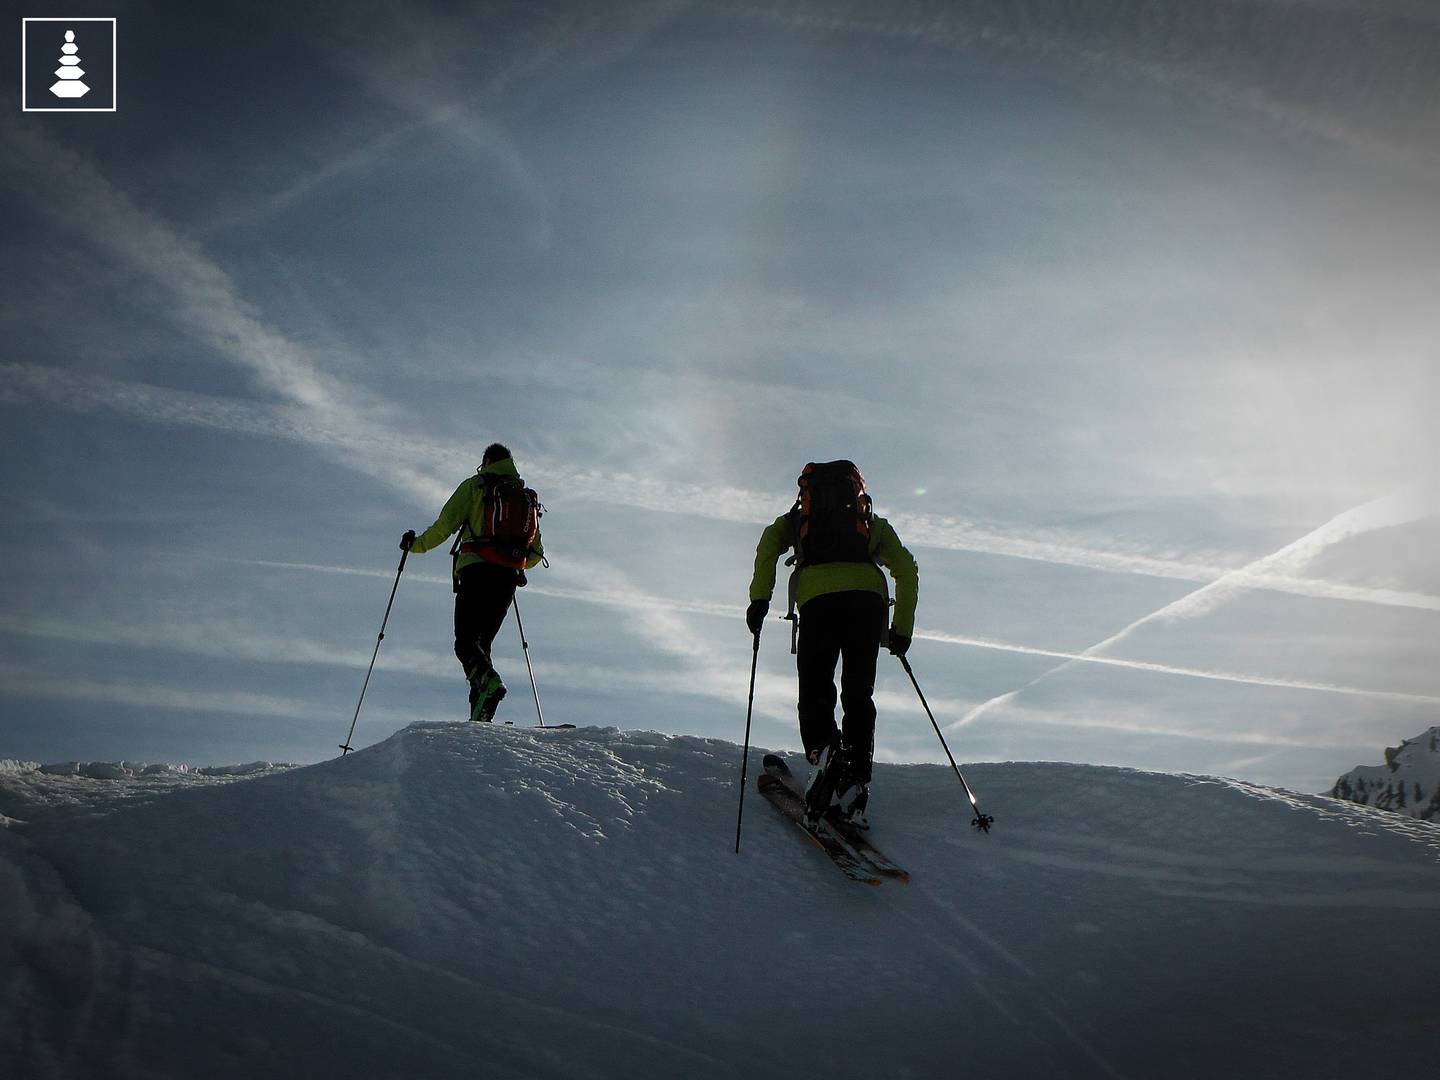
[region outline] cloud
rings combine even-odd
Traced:
[[[1294,16],[1301,4],[1272,4],[1270,14],[1256,13],[1248,1],[1193,5],[1182,1],[1170,5],[1114,6],[1110,17],[1079,21],[1067,3],[1012,5],[896,4],[874,9],[795,3],[766,7],[742,4],[725,7],[735,17],[758,19],[798,31],[873,37],[950,53],[1027,59],[1043,65],[1046,76],[1146,87],[1180,100],[1212,104],[1263,120],[1266,126],[1322,140],[1398,169],[1428,177],[1440,160],[1425,107],[1435,72],[1417,35],[1417,6],[1408,4],[1381,13],[1369,5],[1329,4],[1325,7],[1355,16],[1344,22]],[[1386,49],[1355,49],[1346,23],[1384,43]],[[1348,95],[1369,107],[1353,116],[1335,105]],[[1414,128],[1383,131],[1377,120],[1392,121],[1403,114]]]
[[[154,423],[190,426],[270,438],[320,441],[317,431],[306,424],[304,414],[297,410],[233,398],[226,398],[32,364],[0,361],[0,401],[16,404],[42,402],[82,413],[112,412],[122,416],[146,419]]]
[[[738,623],[744,613],[744,606],[677,600],[648,592],[626,576],[600,564],[573,563],[559,574],[584,583],[581,587],[562,587],[540,584],[529,585],[526,592],[563,600],[597,605],[624,613],[631,628],[658,650],[689,661],[708,656],[712,651],[694,636],[678,615],[689,614],[727,619]],[[1440,697],[1363,687],[1134,660],[1097,654],[1098,645],[1081,653],[1046,649],[917,628],[914,637],[942,644],[1058,659],[1066,662],[1040,676],[1041,680],[1075,663],[1214,681],[1440,706]],[[386,577],[385,572],[347,567],[245,560],[231,560],[246,564],[316,572]],[[993,707],[1015,697],[1019,689],[975,707],[949,727],[962,727]],[[734,697],[734,668],[727,666],[716,669],[718,695],[727,700]],[[427,583],[449,585],[449,578],[424,577]],[[1346,525],[1325,535],[1351,535]],[[1159,615],[1159,611],[1133,624],[1131,628]]]
[[[204,225],[204,235],[209,235],[234,229],[252,227],[264,220],[291,208],[320,193],[327,187],[342,179],[359,177],[372,172],[409,141],[450,118],[445,111],[438,112],[389,127],[336,155],[319,167],[296,177],[284,188],[257,202],[248,204],[240,211],[213,217]]]
[[[531,584],[525,594],[601,606],[621,616],[623,626],[668,663],[624,674],[612,668],[599,678],[596,666],[540,661],[535,667],[548,683],[586,690],[602,684],[610,692],[622,688],[709,698],[733,705],[746,674],[740,662],[727,662],[692,631],[681,616],[688,613],[729,616],[738,626],[744,609],[704,604],[677,604],[641,590],[624,574],[604,565],[571,562],[555,575],[585,583],[578,589]],[[374,638],[351,642],[273,633],[262,624],[179,607],[167,608],[163,618],[110,618],[92,614],[81,620],[61,616],[0,614],[0,633],[81,644],[158,650],[227,661],[269,664],[334,666],[365,670],[371,661]],[[460,671],[450,654],[390,644],[379,650],[375,669],[456,682]],[[757,679],[757,713],[772,719],[793,720],[793,681],[763,676]],[[103,700],[112,683],[80,681],[63,690],[63,681],[35,676],[19,688],[36,696]],[[394,574],[345,566],[325,566],[258,560],[222,559],[247,566],[391,579]],[[166,696],[137,683],[116,700],[184,709],[201,697]],[[261,715],[314,716],[317,710],[283,712],[256,695],[224,692],[215,696],[229,702],[254,699]],[[406,573],[407,582],[450,588],[450,577]]]
[[[1153,710],[1147,706],[1123,707],[1108,702],[1102,715],[1069,706],[1034,709],[1015,704],[1013,693],[996,700],[998,704],[1006,704],[1005,720],[1007,724],[1060,728],[1066,731],[1100,731],[1204,743],[1215,743],[1262,747],[1313,748],[1317,739],[1313,730],[1289,736],[1269,725],[1261,730],[1247,730],[1204,723],[1189,715],[1183,723],[1166,723],[1157,719]],[[1345,731],[1333,731],[1328,737],[1345,736]]]
[[[9,696],[86,701],[180,710],[188,712],[229,714],[299,720],[313,720],[317,711],[312,704],[296,699],[245,691],[185,690],[168,683],[159,685],[135,680],[106,680],[75,677],[73,672],[58,676],[48,676],[14,663],[0,661],[0,677]]]
[[[387,444],[385,428],[370,418],[386,416],[385,404],[323,372],[306,350],[263,322],[241,296],[232,279],[196,245],[154,215],[146,213],[79,154],[61,145],[38,129],[9,118],[0,123],[5,149],[0,174],[55,222],[165,288],[171,300],[170,317],[204,346],[250,373],[259,386],[301,411],[288,419],[314,443],[400,489],[437,491],[434,479],[405,466],[401,456],[376,451]]]
[[[646,672],[639,684],[673,688],[678,675],[686,693],[735,704],[740,688],[748,683],[748,674],[734,658],[742,655],[746,649],[716,651],[713,644],[694,632],[683,616],[692,613],[732,617],[738,626],[744,609],[721,605],[679,604],[643,591],[630,576],[612,566],[591,560],[569,560],[563,567],[555,566],[547,576],[584,583],[582,588],[550,589],[550,594],[568,600],[600,605],[620,615],[626,629],[675,666],[663,670],[663,678],[651,679],[659,672]],[[757,677],[756,702],[762,715],[793,720],[793,682],[787,679]]]
[[[114,618],[91,614],[82,619],[50,615],[30,616],[0,615],[0,633],[89,645],[110,645],[136,649],[152,649],[233,662],[339,666],[363,669],[369,665],[374,639],[357,641],[353,646],[340,645],[337,641],[269,632],[265,624],[217,616],[172,604],[160,618]],[[391,644],[382,651],[376,667],[432,677],[454,678],[457,667],[453,660],[424,650]]]
[[[153,422],[203,427],[243,434],[300,441],[328,451],[338,459],[395,483],[416,506],[437,506],[451,493],[453,472],[469,468],[469,459],[445,442],[351,421],[326,422],[311,409],[213,396],[30,364],[0,361],[0,402],[40,401],[83,413],[108,411]],[[1000,532],[944,515],[899,513],[889,518],[911,547],[997,555],[1054,565],[1202,583],[1207,587],[1183,599],[1188,606],[1219,603],[1237,590],[1264,590],[1312,598],[1440,611],[1440,597],[1409,591],[1358,586],[1303,576],[1305,568],[1324,548],[1358,532],[1385,527],[1381,518],[1359,530],[1348,515],[1329,525],[1325,543],[1300,542],[1241,568],[1155,557],[1136,551],[1098,550],[1049,535],[1033,537]],[[790,496],[726,485],[690,484],[570,464],[554,458],[534,458],[526,464],[532,481],[563,497],[580,497],[663,513],[679,513],[750,525],[768,522]],[[1434,516],[1437,510],[1416,488],[1387,500],[1389,525]],[[418,458],[432,462],[431,471],[395,473],[374,463]],[[357,441],[355,427],[364,426],[364,443]]]
[[[664,2],[589,9],[582,5],[569,10],[515,10],[502,22],[486,9],[469,6],[446,12],[406,3],[378,3],[360,19],[351,5],[327,4],[297,14],[311,21],[297,29],[326,54],[336,71],[356,80],[376,99],[408,118],[371,132],[251,208],[218,222],[213,228],[247,225],[305,202],[339,180],[358,178],[383,167],[416,136],[431,135],[489,168],[529,210],[529,244],[538,251],[550,247],[553,235],[545,184],[508,131],[495,118],[498,104],[524,88],[533,98],[547,79],[571,78],[621,59],[668,23],[686,4]],[[370,31],[379,24],[386,28],[380,37]]]
[[[1389,700],[1440,704],[1440,700],[1426,696],[1290,680],[1273,680],[1258,676],[1236,676],[1163,665],[1149,665],[1100,655],[1155,621],[1174,622],[1203,616],[1244,591],[1258,586],[1273,570],[1300,567],[1317,557],[1325,548],[1357,535],[1432,516],[1435,509],[1427,493],[1414,487],[1376,499],[1346,511],[1270,555],[1221,576],[1214,581],[1138,619],[1079,654],[1040,674],[1022,687],[979,704],[950,726],[959,727],[970,724],[997,705],[1013,702],[1016,696],[1081,662],[1109,662],[1121,666],[1250,683],[1385,698]]]
[[[201,342],[254,375],[262,388],[280,394],[286,403],[272,408],[137,385],[66,375],[27,365],[6,364],[12,382],[5,395],[27,394],[88,411],[103,408],[156,419],[304,440],[423,503],[439,503],[452,486],[436,471],[457,457],[445,444],[397,434],[394,426],[371,419],[386,416],[385,404],[325,373],[305,349],[266,325],[243,299],[229,276],[193,243],[138,207],[77,154],[11,119],[0,128],[11,151],[5,170],[15,187],[24,192],[47,191],[40,208],[67,207],[57,218],[72,229],[84,221],[84,237],[167,288],[176,302],[172,316]],[[1229,568],[1194,564],[1129,552],[1099,551],[1055,539],[1004,535],[946,516],[897,514],[893,522],[916,545],[1000,555],[1055,564],[1208,583],[1207,588],[1269,589],[1309,596],[1440,610],[1440,599],[1407,592],[1328,583],[1295,576],[1292,561],[1278,558],[1248,567],[1242,579]],[[554,487],[658,512],[678,512],[750,524],[766,521],[789,497],[728,486],[684,484],[537,458],[528,467],[533,477]],[[402,464],[419,456],[433,464],[425,471]],[[1189,603],[1205,602],[1204,590]]]

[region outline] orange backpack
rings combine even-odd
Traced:
[[[516,569],[524,569],[532,546],[538,534],[538,522],[543,510],[535,491],[525,486],[519,478],[479,473],[479,479],[485,486],[480,501],[480,522],[466,522],[473,536],[459,544],[459,552],[478,555],[483,560]]]

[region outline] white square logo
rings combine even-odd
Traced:
[[[116,76],[116,18],[47,18],[22,18],[22,112],[115,112],[117,91]]]

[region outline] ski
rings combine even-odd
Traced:
[[[763,772],[757,778],[758,789],[777,810],[804,832],[807,837],[826,853],[839,869],[852,880],[875,886],[881,884],[881,878],[871,866],[860,858],[833,834],[825,830],[812,828],[807,819],[803,798],[780,778],[768,772]]]
[[[864,831],[839,818],[832,812],[822,818],[823,826],[822,831],[832,832],[850,848],[879,875],[904,883],[909,883],[910,874],[871,843]],[[777,755],[767,754],[763,759],[764,774],[778,780],[800,803],[800,812],[804,814],[804,796],[793,774],[784,760]]]

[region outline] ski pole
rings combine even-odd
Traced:
[[[976,815],[971,823],[973,827],[988,833],[994,819],[980,811],[976,797],[958,768],[941,731],[920,687],[910,664],[905,656],[899,655],[899,659],[914,686],[922,704],[940,740],[948,759],[968,798]]]
[[[525,656],[538,716],[541,729],[545,727],[537,686],[528,648],[528,642],[525,635],[518,606],[518,598],[512,598],[512,605],[515,611],[516,621],[522,644],[522,650]]]
[[[380,645],[384,638],[384,631],[391,611],[401,575],[410,549],[402,550],[402,555],[376,643],[371,662],[365,678],[350,729],[345,742],[338,747],[342,750],[342,757],[353,749],[350,744],[364,697],[377,658]]]
[[[748,749],[751,727],[760,636],[758,629],[753,636],[752,665],[749,684],[749,698],[747,707],[742,765],[740,780],[739,810],[737,814],[737,822],[735,852],[739,854],[748,762]]]

